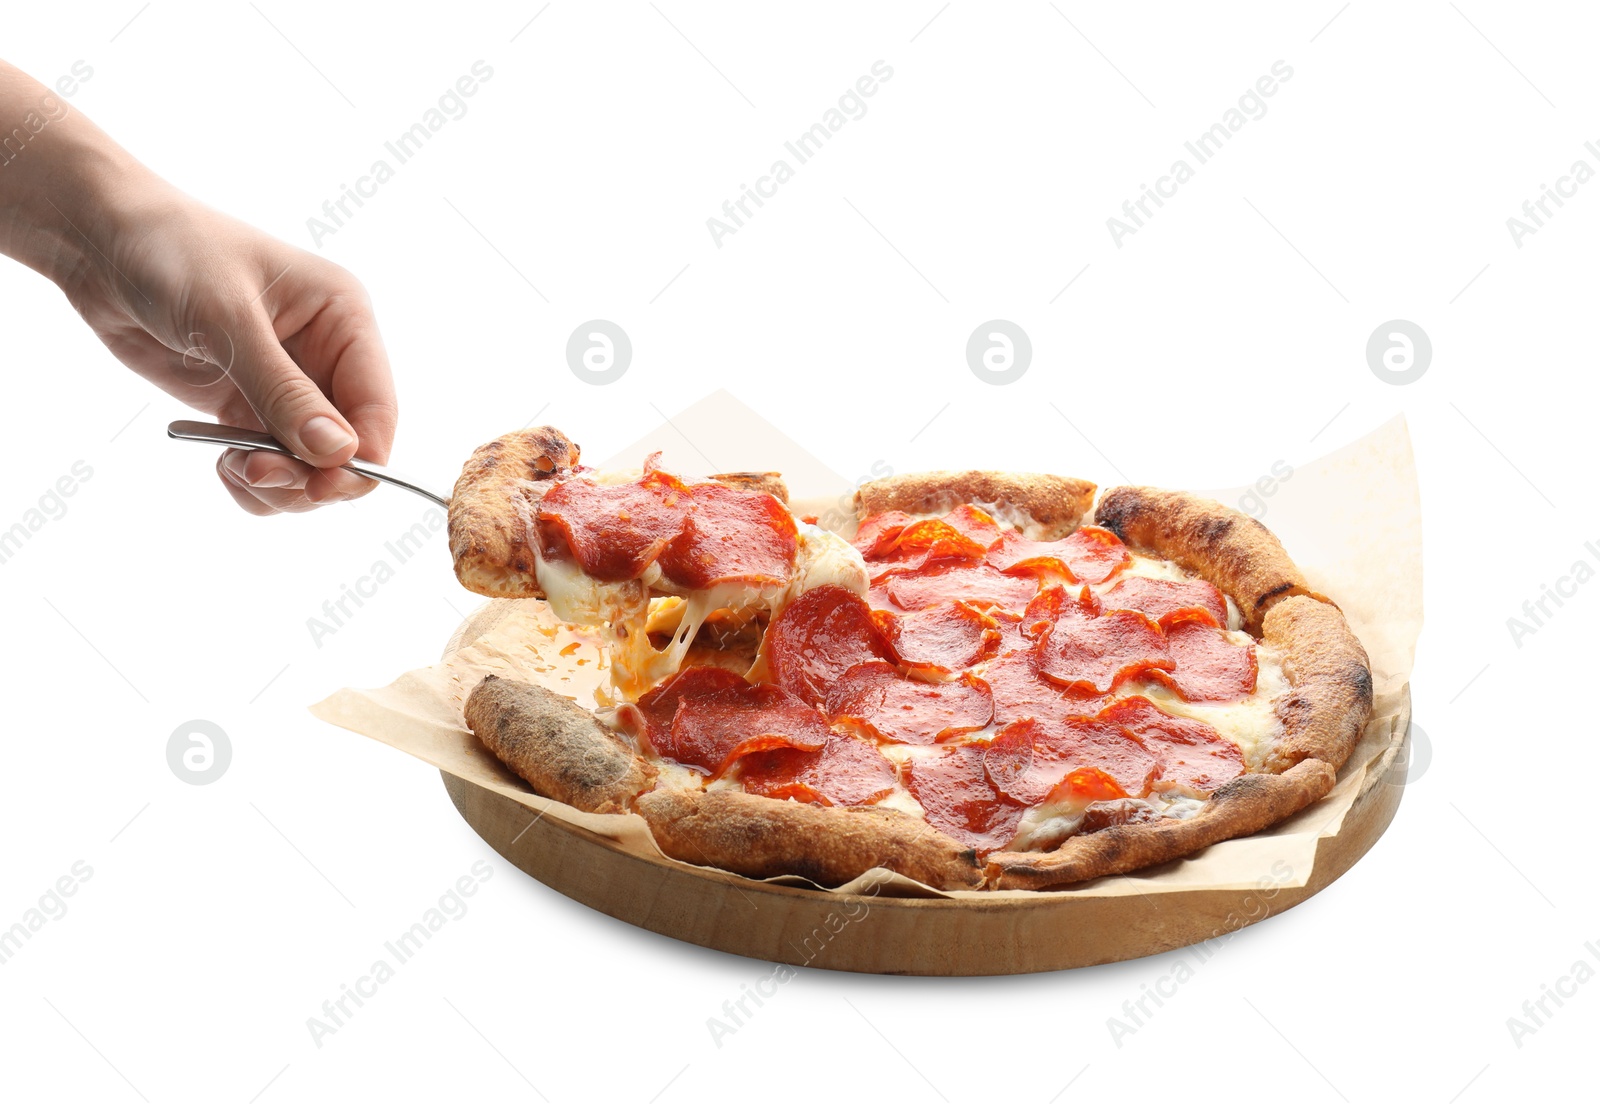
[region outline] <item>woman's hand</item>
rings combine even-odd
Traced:
[[[355,456],[383,464],[392,445],[398,411],[389,366],[366,293],[344,269],[205,207],[153,176],[83,117],[63,110],[29,144],[21,159],[0,174],[0,252],[10,253],[54,279],[83,318],[119,360],[167,392],[226,424],[268,431],[301,458],[231,449],[218,460],[219,477],[238,504],[255,515],[300,510],[365,494],[375,483],[337,468]],[[0,105],[31,109],[33,98],[55,98],[24,75],[0,62]]]
[[[336,468],[356,455],[383,464],[393,443],[397,412],[389,366],[365,291],[348,272],[316,256],[292,247],[160,186],[158,193],[122,211],[103,251],[63,285],[71,303],[118,359],[172,395],[230,425],[265,430],[298,454],[299,461],[273,453],[229,450],[218,461],[218,473],[235,500],[253,514],[296,511],[365,494],[374,482]]]

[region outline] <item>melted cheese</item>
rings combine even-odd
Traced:
[[[1256,687],[1246,699],[1229,703],[1186,702],[1163,685],[1148,681],[1133,681],[1118,688],[1116,695],[1143,695],[1165,712],[1207,723],[1240,749],[1247,769],[1256,773],[1274,769],[1277,743],[1282,734],[1282,724],[1277,715],[1274,701],[1290,689],[1283,670],[1281,652],[1257,641],[1245,633],[1237,630],[1226,633],[1227,639],[1237,645],[1255,644],[1258,667]]]
[[[1054,802],[1048,801],[1029,808],[1020,821],[1016,835],[1006,848],[1022,851],[1053,848],[1078,831],[1091,800],[1078,796],[1068,796]],[[1153,792],[1143,799],[1165,817],[1188,818],[1204,807],[1204,800],[1173,791]]]
[[[938,746],[922,746],[890,745],[880,747],[880,751],[896,768],[897,779],[894,790],[874,805],[902,811],[919,818],[925,817],[925,809],[904,784],[905,767],[912,759],[931,755],[937,751]]]
[[[864,597],[868,590],[868,573],[860,552],[849,542],[837,534],[810,524],[798,522],[798,548],[790,582],[772,613],[775,617],[783,607],[805,592],[824,585],[839,586]]]
[[[798,523],[797,552],[789,578],[773,585],[728,580],[703,589],[683,589],[666,578],[654,563],[637,579],[619,583],[605,583],[589,578],[575,561],[548,561],[535,549],[535,576],[554,614],[567,623],[610,627],[607,648],[613,689],[630,701],[679,671],[690,648],[707,618],[717,611],[730,611],[735,618],[748,618],[762,612],[773,618],[803,592],[824,585],[837,585],[864,596],[868,586],[867,570],[859,552],[839,535],[808,524]],[[658,651],[650,641],[650,632],[671,632],[669,643]],[[674,602],[652,604],[651,591],[672,595]]]

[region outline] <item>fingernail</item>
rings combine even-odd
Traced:
[[[237,450],[230,450],[223,455],[223,466],[238,483],[243,484],[248,483],[244,475],[244,466],[248,458],[249,451]]]
[[[325,416],[316,416],[306,422],[300,432],[302,443],[309,452],[317,456],[328,456],[338,453],[353,443],[355,439],[335,421]]]
[[[271,469],[259,479],[251,481],[252,486],[269,489],[291,487],[294,483],[294,479],[291,474],[281,469]]]

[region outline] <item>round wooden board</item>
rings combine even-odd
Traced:
[[[845,895],[755,881],[710,869],[686,867],[628,852],[606,839],[548,818],[529,823],[527,806],[443,772],[446,789],[462,817],[497,852],[518,868],[568,897],[618,919],[684,941],[765,961],[856,972],[927,975],[1001,975],[1056,970],[1138,958],[1204,941],[1304,902],[1345,872],[1381,837],[1399,806],[1408,762],[1410,705],[1408,688],[1392,741],[1372,770],[1337,834],[1319,839],[1312,874],[1304,886],[1280,888],[1265,911],[1255,889],[1150,891],[1138,899],[1041,894],[992,900]]]

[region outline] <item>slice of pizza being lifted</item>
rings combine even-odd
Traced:
[[[787,490],[778,473],[719,474],[692,485],[660,469],[653,454],[639,473],[600,473],[579,464],[579,447],[554,428],[541,427],[502,436],[476,450],[456,484],[450,507],[449,538],[458,578],[468,589],[493,598],[546,598],[556,616],[569,623],[607,628],[612,688],[628,702],[678,672],[710,619],[722,636],[757,630],[803,592],[827,584],[865,596],[869,580],[861,557],[849,543],[834,533],[794,519],[786,506]]]

